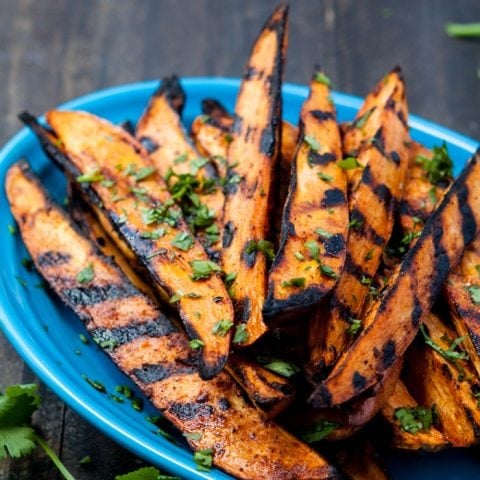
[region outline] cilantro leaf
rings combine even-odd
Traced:
[[[422,406],[416,407],[404,407],[396,408],[394,412],[394,418],[399,422],[401,429],[412,434],[416,433],[420,430],[429,430],[434,422],[434,407],[428,408]]]
[[[117,475],[114,480],[182,480],[178,477],[170,476],[161,474],[159,470],[153,467],[144,467],[137,470],[121,475]]]
[[[304,442],[309,444],[318,442],[322,440],[335,430],[340,426],[338,423],[333,422],[323,419],[319,419],[321,420],[316,421],[312,427],[302,431],[298,433],[300,437]]]
[[[480,305],[480,286],[476,285],[472,285],[467,287],[466,288],[468,292],[469,292],[471,301],[476,305]]]
[[[453,163],[450,157],[445,141],[441,146],[437,146],[433,147],[433,155],[431,159],[424,156],[416,156],[416,162],[421,165],[423,169],[426,173],[429,181],[435,185],[439,184],[442,180],[447,180],[452,178],[453,174]]]
[[[424,342],[428,345],[439,354],[447,360],[454,363],[458,360],[467,360],[469,355],[465,352],[456,350],[459,345],[464,341],[466,337],[460,337],[452,341],[450,346],[447,351],[441,347],[436,343],[433,340],[427,333],[425,329],[424,325],[420,325],[420,330],[424,339]]]
[[[211,261],[207,260],[195,260],[190,263],[193,273],[191,279],[196,280],[207,279],[213,274],[217,272],[221,272],[223,270],[217,264]]]
[[[294,364],[280,359],[275,358],[263,357],[257,357],[257,361],[265,368],[281,376],[288,378],[300,372],[300,368]]]
[[[11,426],[9,427],[0,427],[0,460],[8,457],[9,456],[13,458],[19,458],[30,453],[36,447],[35,438],[35,433],[32,427],[24,426]]]
[[[210,471],[213,463],[213,448],[208,448],[210,449],[200,450],[195,452],[193,456],[194,461],[197,465],[197,470],[202,471]]]

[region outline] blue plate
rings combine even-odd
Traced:
[[[8,235],[8,224],[14,224],[3,189],[0,198],[0,249],[5,260],[0,263],[0,318],[3,331],[18,352],[39,377],[70,406],[110,437],[147,461],[185,479],[227,479],[231,477],[215,469],[208,473],[197,472],[190,452],[185,444],[175,444],[155,433],[156,428],[143,417],[156,412],[146,399],[144,412],[135,411],[128,401],[121,404],[113,401],[112,397],[95,390],[82,378],[82,374],[102,382],[109,393],[115,393],[115,386],[119,384],[134,386],[95,345],[82,343],[79,335],[86,333],[80,321],[56,299],[38,286],[40,278],[22,267],[21,261],[27,254],[19,235]],[[452,480],[480,478],[480,462],[468,451],[453,451],[433,456],[424,455],[390,456],[388,461],[395,480],[434,479]],[[128,119],[137,120],[158,82],[146,82],[112,88],[84,96],[62,105],[62,109],[82,109],[104,117],[115,123]],[[7,143],[0,153],[0,184],[3,185],[7,169],[16,160],[26,156],[54,196],[61,202],[65,195],[65,183],[62,176],[50,163],[42,152],[33,134],[24,129]],[[409,121],[413,138],[430,147],[446,141],[458,172],[477,147],[477,142],[425,120],[412,116]],[[182,81],[188,96],[183,118],[188,125],[199,112],[201,100],[206,97],[216,97],[232,111],[240,80],[216,78],[195,78]],[[284,118],[297,124],[301,105],[307,94],[306,86],[284,85]],[[351,120],[361,103],[361,99],[336,92],[333,96],[340,121]]]

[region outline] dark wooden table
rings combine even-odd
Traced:
[[[141,80],[158,78],[174,72],[182,76],[239,76],[254,37],[276,3],[272,0],[81,0],[0,0],[0,144],[4,143],[20,126],[15,114],[26,108],[39,113],[78,95],[104,87]],[[446,21],[480,21],[480,2],[476,0],[322,0],[291,0],[290,42],[286,80],[305,84],[315,63],[320,63],[329,74],[338,90],[362,96],[385,73],[396,64],[402,65],[407,78],[410,111],[479,139],[480,133],[480,42],[449,39],[443,31]],[[144,463],[108,439],[67,407],[42,385],[43,404],[35,419],[37,425],[77,479],[111,480],[117,474],[134,469]],[[0,462],[0,480],[60,479],[48,459],[39,451],[25,460]],[[0,389],[10,384],[38,381],[0,333]],[[92,464],[85,468],[77,462],[86,455],[92,456]]]

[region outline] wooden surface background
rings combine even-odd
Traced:
[[[270,0],[0,0],[0,144],[4,143],[20,126],[15,114],[24,109],[39,113],[80,94],[113,85],[161,77],[174,72],[182,76],[240,76],[252,40],[277,2]],[[286,81],[306,83],[315,62],[321,64],[332,79],[337,90],[362,95],[394,65],[401,64],[407,79],[410,111],[480,140],[480,40],[453,40],[444,34],[444,24],[448,21],[480,21],[480,0],[291,0],[290,40]],[[115,475],[138,467],[142,462],[98,432],[42,386],[43,404],[35,421],[77,480],[113,480]],[[0,480],[54,480],[60,477],[42,453],[38,451],[26,460],[0,463]],[[38,381],[0,333],[0,389],[10,384]],[[79,466],[78,461],[89,454],[94,462],[88,467]]]

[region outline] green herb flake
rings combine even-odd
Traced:
[[[11,235],[15,235],[16,233],[16,229],[14,225],[9,224],[7,225],[8,233]]]
[[[312,259],[317,260],[320,254],[320,248],[318,244],[315,240],[311,240],[304,243],[305,248],[307,249]]]
[[[333,176],[328,175],[322,172],[317,172],[318,177],[322,180],[328,183],[332,181],[333,180]]]
[[[244,324],[240,324],[235,327],[235,333],[232,341],[236,344],[241,344],[247,342],[249,337],[248,333],[246,330],[246,325]]]
[[[80,459],[78,463],[81,465],[87,465],[92,463],[92,459],[91,456],[87,455],[88,456],[85,456],[81,459]]]
[[[373,107],[360,117],[353,122],[352,126],[356,128],[362,129],[363,128],[375,109],[375,107]]]
[[[176,165],[183,163],[184,163],[188,160],[188,156],[187,153],[183,153],[174,159],[173,163]]]
[[[90,263],[88,266],[83,269],[77,274],[76,279],[78,283],[87,283],[91,282],[94,278],[95,274],[94,273],[93,263]]]
[[[338,277],[338,274],[330,267],[329,266],[324,264],[320,264],[319,266],[321,274],[328,277],[335,279],[339,278]]]
[[[350,325],[347,330],[347,333],[350,335],[355,336],[361,331],[362,327],[362,321],[359,319],[352,319],[354,318],[348,320]]]
[[[294,364],[290,362],[285,361],[278,359],[270,359],[265,363],[261,362],[263,367],[279,375],[284,377],[289,378],[295,375],[300,372],[300,368]]]
[[[420,330],[424,339],[424,342],[444,358],[449,361],[453,363],[457,362],[459,360],[468,360],[468,354],[463,351],[457,351],[457,347],[465,340],[465,337],[460,337],[452,341],[450,347],[446,350],[441,347],[436,343],[433,340],[427,333],[424,325],[420,325]]]
[[[146,239],[150,239],[154,240],[158,239],[162,237],[166,234],[166,229],[162,227],[150,232],[142,232],[140,236],[141,238]]]
[[[331,233],[321,228],[316,228],[315,231],[318,235],[324,238],[329,239],[333,237],[334,235]]]
[[[356,158],[352,156],[350,156],[345,158],[338,162],[337,163],[338,166],[344,170],[350,170],[361,167],[363,166],[358,162]]]
[[[313,426],[305,430],[299,432],[299,436],[305,443],[310,444],[319,442],[327,437],[334,431],[341,426],[337,423],[333,422],[323,419],[319,419],[321,420],[316,421]]]
[[[265,240],[257,240],[259,241],[250,240],[247,245],[245,251],[248,255],[256,251],[262,252],[266,257],[270,261],[274,259],[275,255],[274,246],[272,242]]]
[[[428,179],[433,185],[438,185],[441,181],[450,180],[453,176],[453,163],[450,156],[445,142],[440,146],[433,147],[433,153],[432,158],[421,156],[416,156],[416,163],[421,165],[426,174]]]
[[[106,393],[106,389],[104,385],[99,381],[90,379],[87,375],[83,374],[82,373],[82,378],[91,386],[98,391],[102,393]]]
[[[206,472],[210,471],[213,463],[213,456],[214,450],[211,448],[207,449],[201,450],[194,452],[193,456],[194,462],[195,460],[197,470]]]
[[[428,431],[434,422],[434,409],[421,406],[416,407],[400,407],[395,409],[394,413],[394,417],[399,423],[402,430],[406,432],[414,434],[421,430]]]
[[[428,194],[430,201],[434,204],[438,203],[437,202],[436,188],[433,185],[429,191],[428,190]]]
[[[315,72],[313,78],[315,82],[325,85],[330,88],[331,86],[331,80],[322,72]]]
[[[349,227],[350,228],[356,230],[362,227],[363,224],[363,220],[360,218],[354,217],[356,218],[351,218],[348,225]]]
[[[304,261],[305,259],[304,255],[301,252],[298,251],[294,252],[294,254],[295,258],[299,261]]]
[[[480,305],[480,286],[476,285],[472,285],[467,287],[466,288],[469,293],[471,301],[476,305]]]
[[[27,271],[32,272],[34,269],[34,264],[31,258],[22,258],[21,263],[22,265]]]
[[[367,261],[371,260],[373,258],[374,250],[375,249],[372,249],[368,251],[364,256],[364,260]]]
[[[194,238],[187,232],[182,232],[178,234],[177,234],[173,240],[171,241],[171,245],[178,249],[182,250],[183,251],[187,251],[191,249],[194,244]]]
[[[114,186],[115,184],[114,180],[109,179],[105,179],[101,181],[101,185],[107,188],[110,188]]]
[[[193,273],[191,277],[194,281],[211,278],[209,277],[214,274],[222,271],[221,267],[217,264],[211,261],[207,260],[195,260],[189,263]]]
[[[226,285],[230,285],[233,283],[237,276],[237,273],[235,272],[234,272],[227,274],[225,277],[224,282]]]
[[[181,480],[180,477],[165,475],[160,472],[157,468],[153,467],[143,467],[128,473],[116,476],[114,480]]]
[[[198,432],[192,432],[190,433],[184,433],[183,436],[188,439],[194,441],[199,441],[202,437],[202,433]]]
[[[303,142],[307,144],[313,151],[317,152],[320,150],[321,146],[319,142],[314,136],[310,135],[305,135],[303,138]]]
[[[94,183],[103,181],[105,179],[99,168],[95,168],[95,169],[82,175],[76,177],[76,180],[81,183]]]
[[[81,333],[80,335],[79,333],[79,337],[80,341],[84,344],[88,344],[89,343],[88,339],[85,334]]]
[[[131,405],[134,410],[138,412],[144,411],[143,410],[143,400],[140,398],[135,398],[131,401]]]
[[[293,278],[289,280],[283,281],[281,282],[282,287],[304,287],[305,285],[305,278],[303,277],[296,277],[298,278]]]
[[[196,350],[201,348],[204,346],[204,342],[198,339],[192,339],[191,341],[190,339],[189,345],[191,349]]]
[[[212,329],[212,333],[217,336],[224,337],[225,337],[230,330],[233,326],[233,322],[227,319],[223,319],[215,323]]]
[[[445,24],[445,31],[448,36],[455,38],[469,38],[480,37],[480,22],[468,23],[456,23],[450,22]]]
[[[15,278],[20,285],[25,288],[27,288],[27,282],[21,277],[17,275],[15,275]]]

